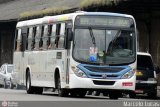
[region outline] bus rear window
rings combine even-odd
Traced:
[[[138,55],[137,58],[137,69],[140,70],[154,70],[153,64],[152,60],[150,56],[140,55]]]

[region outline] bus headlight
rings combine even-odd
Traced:
[[[124,74],[121,78],[123,79],[127,79],[131,78],[134,74],[135,72],[132,70],[130,70],[130,71]]]
[[[78,68],[74,66],[71,67],[76,76],[84,78],[87,78],[86,74]]]

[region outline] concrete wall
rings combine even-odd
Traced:
[[[151,46],[151,52],[154,62],[158,64],[160,67],[160,19],[152,19],[151,28],[151,40],[150,38]]]
[[[143,52],[148,52],[149,50],[149,38],[148,29],[146,23],[143,21],[136,20],[138,33],[138,51]]]
[[[0,23],[0,66],[5,63],[12,63],[13,59],[13,55],[14,41],[15,34],[14,31],[15,33],[16,22],[8,22],[4,23]]]
[[[152,18],[151,22],[151,26],[147,27],[147,23],[144,21],[139,21],[138,19],[136,20],[137,24],[138,33],[139,37],[138,36],[139,51],[144,52],[150,52],[150,53],[152,56],[154,64],[156,64],[160,66],[160,19]],[[158,76],[158,84],[160,87],[160,73],[156,76]],[[151,35],[149,39],[149,35],[149,29],[148,31],[149,27],[151,32],[150,33]],[[149,47],[149,41],[150,43],[150,50]]]
[[[158,64],[160,67],[160,19],[156,18],[158,19],[152,19],[151,26],[151,40],[150,38],[151,46],[151,54],[153,58],[154,63]],[[158,76],[158,84],[160,87],[160,73],[156,76]]]
[[[12,50],[13,46],[12,36],[13,37],[12,31],[8,31],[10,30],[6,31],[2,31],[0,32],[1,34],[0,33],[1,37],[1,51],[0,49],[1,55],[1,64],[6,63],[12,63],[12,56],[13,48]]]

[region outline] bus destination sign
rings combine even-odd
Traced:
[[[133,24],[133,20],[130,18],[121,17],[109,16],[78,16],[76,19],[76,25],[81,26],[100,26],[115,27],[130,28]]]

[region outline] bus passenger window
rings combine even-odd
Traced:
[[[21,34],[21,29],[18,29],[17,42],[16,51],[21,51],[22,40],[20,39],[22,39]]]
[[[61,48],[59,49],[64,48],[64,42],[65,30],[65,23],[62,23],[60,28],[60,32],[58,44],[58,48]]]
[[[32,51],[30,50],[32,50],[31,46],[32,44],[32,40],[33,28],[31,26],[29,29],[28,42],[28,50]]]
[[[41,26],[37,26],[36,30],[35,39],[35,50],[39,50],[39,45],[41,34]]]
[[[48,25],[46,25],[45,24],[44,29],[43,42],[43,49],[47,49],[47,44],[48,32]]]
[[[56,29],[56,24],[53,24],[51,30],[50,29],[51,33],[49,37],[48,44],[48,49],[55,49],[55,43]]]
[[[56,33],[55,44],[56,46],[54,47],[59,48],[59,44],[60,32],[61,24],[57,24],[56,27],[57,25],[56,29]]]
[[[41,29],[40,36],[41,34],[39,44],[39,49],[42,50],[43,48],[43,38],[44,30],[44,26],[42,26]]]
[[[51,43],[51,37],[52,29],[52,25],[48,25],[48,31],[47,44],[47,49],[50,49],[50,47],[49,47]]]
[[[28,40],[29,32],[29,28],[27,28],[27,33],[26,46],[26,50],[28,50]]]
[[[32,39],[31,50],[34,50],[35,48],[35,41],[36,31],[36,27],[33,27],[33,32]]]

